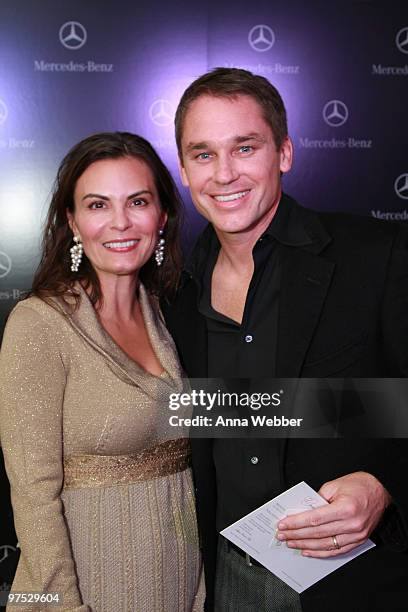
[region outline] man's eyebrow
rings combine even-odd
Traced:
[[[252,140],[262,143],[266,142],[266,141],[265,137],[258,133],[251,133],[249,134],[235,137],[235,141],[236,143],[240,143]]]
[[[243,135],[238,135],[232,138],[231,140],[234,144],[238,144],[249,141],[254,140],[258,142],[263,143],[267,140],[260,134],[255,132]],[[190,153],[189,152],[211,148],[209,144],[204,141],[199,142],[190,142],[186,147],[186,153]]]
[[[186,153],[193,151],[205,149],[209,148],[208,147],[208,143],[204,142],[200,142],[194,143],[196,142],[191,142],[187,145],[186,149]]]
[[[87,198],[98,198],[107,201],[109,201],[110,197],[99,194],[94,193],[90,193],[83,196],[82,201],[86,199]],[[147,189],[143,189],[133,193],[127,196],[127,200],[144,194],[148,194],[152,195],[151,191]]]

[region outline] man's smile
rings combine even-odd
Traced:
[[[229,202],[234,201],[240,199],[249,193],[250,190],[247,190],[239,192],[230,194],[222,195],[214,195],[213,198],[219,202]]]

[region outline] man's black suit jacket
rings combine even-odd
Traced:
[[[369,219],[341,214],[319,213],[299,207],[290,197],[283,196],[279,206],[296,207],[310,240],[308,245],[294,248],[289,246],[282,275],[279,309],[277,377],[407,377],[408,366],[408,241],[406,228]],[[318,490],[324,482],[362,469],[375,475],[389,491],[394,500],[373,536],[378,545],[308,589],[300,596],[304,612],[396,610],[408,610],[408,490],[406,478],[408,471],[408,445],[405,440],[341,439],[323,440],[291,440],[282,442],[259,440],[264,457],[270,448],[270,461],[280,460],[283,490],[303,480]],[[207,377],[207,340],[206,323],[197,306],[199,286],[194,262],[205,257],[212,226],[208,226],[199,238],[192,259],[183,276],[178,294],[172,302],[162,305],[168,327],[176,343],[184,369],[190,377]],[[213,608],[217,536],[215,522],[217,492],[211,440],[192,439],[193,461],[199,524],[205,568],[207,596],[206,611]],[[278,492],[261,491],[264,503]]]

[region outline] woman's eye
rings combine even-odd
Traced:
[[[92,202],[89,206],[90,209],[100,209],[104,207],[105,205],[105,203],[101,201],[94,201],[96,202]]]
[[[131,203],[132,205],[137,206],[142,206],[147,204],[148,203],[144,200],[139,198],[137,198],[131,201]]]

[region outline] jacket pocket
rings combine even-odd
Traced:
[[[348,368],[360,359],[366,347],[368,334],[365,331],[352,341],[337,348],[332,351],[310,361],[306,361],[301,372],[303,377],[326,377],[337,374]]]

